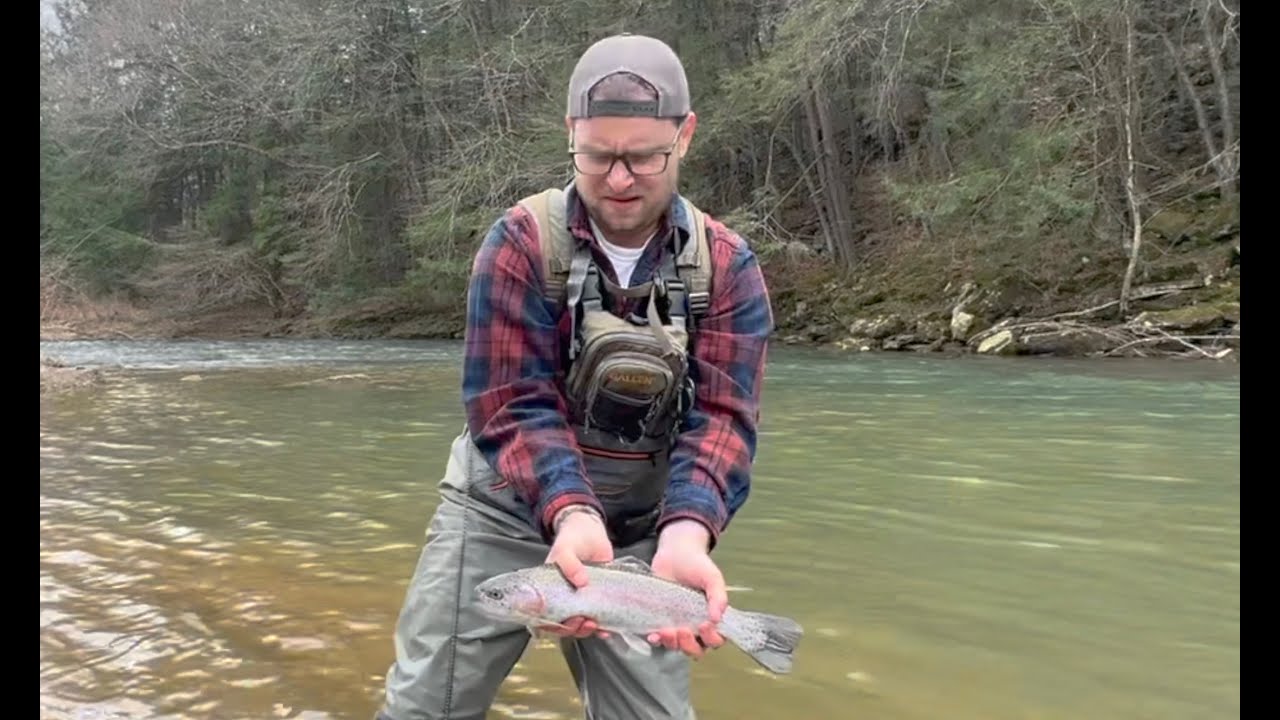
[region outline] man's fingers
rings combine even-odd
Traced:
[[[676,630],[663,631],[663,645],[668,649],[675,650],[680,649],[680,645],[679,632]]]
[[[669,649],[676,649],[678,646],[677,635],[677,631],[673,629],[664,629],[648,635],[648,639],[651,644],[661,645]]]
[[[599,627],[595,622],[589,619],[583,619],[575,631],[574,636],[578,638],[584,638],[589,637],[598,631]]]
[[[673,628],[665,629],[649,634],[648,640],[651,644],[660,645],[670,650],[678,650],[696,658],[701,658],[705,653],[699,637],[693,630],[686,628]]]
[[[699,639],[705,647],[714,649],[724,645],[724,639],[717,631],[713,623],[705,622],[699,628]]]
[[[709,580],[705,589],[708,609],[708,619],[713,623],[719,623],[728,605],[727,591],[724,580],[720,573],[716,572]]]
[[[699,644],[693,632],[687,629],[680,629],[676,635],[678,646],[683,652],[692,657],[697,658],[701,658],[703,654],[703,649]]]
[[[581,588],[587,584],[588,579],[585,565],[571,552],[565,552],[557,554],[553,561],[559,568],[565,579],[577,588]]]

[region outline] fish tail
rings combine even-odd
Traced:
[[[719,629],[722,635],[739,647],[763,667],[776,674],[786,674],[791,672],[795,651],[803,634],[803,627],[791,618],[763,613],[744,611],[728,608],[725,612]]]

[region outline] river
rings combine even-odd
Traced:
[[[1217,363],[938,357],[912,354],[850,355],[779,346],[770,355],[755,489],[716,553],[738,606],[793,616],[807,628],[792,676],[771,677],[730,646],[694,665],[694,692],[700,720],[785,717],[896,720],[1202,720],[1238,717],[1240,710],[1240,388],[1238,366]],[[40,693],[43,718],[372,718],[392,651],[391,632],[437,493],[449,442],[462,426],[458,384],[460,344],[447,342],[65,342],[41,342],[42,353],[111,371],[100,388],[42,398],[40,413]],[[534,642],[505,684],[491,718],[549,719],[582,716],[558,650]]]

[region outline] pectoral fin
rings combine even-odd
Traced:
[[[625,644],[628,649],[641,655],[648,656],[652,654],[652,646],[643,637],[633,634],[615,633],[611,633],[610,637],[610,641],[619,642]]]
[[[571,629],[561,624],[549,621],[540,621],[535,624],[528,625],[527,628],[531,636],[535,639],[541,639],[550,635],[547,629],[552,628],[558,629],[567,632],[571,632]]]

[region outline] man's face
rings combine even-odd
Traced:
[[[637,117],[599,117],[567,121],[572,150],[578,154],[575,160],[575,186],[596,223],[617,242],[644,241],[669,204],[671,195],[676,190],[680,160],[687,152],[696,121],[691,112],[680,126],[668,119]],[[636,172],[629,171],[625,163],[613,155],[625,155]],[[603,174],[594,174],[604,170],[612,159],[613,167]],[[658,174],[647,174],[660,168]]]

